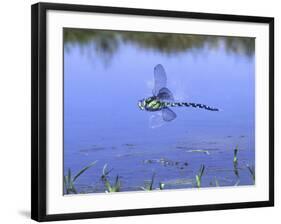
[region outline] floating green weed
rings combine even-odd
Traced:
[[[94,161],[89,165],[80,170],[76,175],[72,178],[71,170],[69,168],[67,175],[64,175],[64,186],[66,194],[68,194],[72,193],[77,194],[77,191],[74,184],[78,177],[80,176],[87,170],[96,164],[97,161]]]

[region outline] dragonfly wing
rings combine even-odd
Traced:
[[[170,108],[166,107],[162,109],[162,116],[164,121],[170,121],[174,120],[177,116]]]
[[[155,66],[154,71],[154,84],[153,95],[157,96],[159,92],[159,90],[165,87],[166,87],[167,83],[167,78],[166,73],[162,65],[161,64],[157,64],[159,65]]]
[[[160,89],[158,94],[157,97],[159,100],[166,101],[174,101],[174,98],[172,92],[167,88],[165,87]]]
[[[162,114],[162,112],[156,112],[150,117],[149,122],[150,129],[151,128],[157,128],[162,126],[166,123],[163,119]]]

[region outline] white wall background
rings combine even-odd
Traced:
[[[0,223],[36,223],[29,218],[30,214],[30,5],[37,1],[12,0],[1,1],[0,22]],[[281,154],[279,150],[281,147],[280,134],[281,122],[280,118],[281,108],[280,95],[281,97],[280,58],[281,48],[280,44],[281,36],[280,26],[281,22],[280,6],[278,0],[269,0],[265,1],[235,0],[228,1],[222,0],[173,0],[169,1],[157,0],[111,0],[59,0],[63,3],[70,3],[130,7],[202,12],[266,16],[275,17],[275,99],[275,154],[276,206],[272,208],[242,209],[232,210],[174,214],[111,218],[92,220],[78,220],[59,223],[93,223],[108,224],[116,223],[129,224],[150,223],[154,222],[161,223],[227,223],[262,223],[276,220],[280,217],[281,207],[280,188],[281,184],[280,159]]]

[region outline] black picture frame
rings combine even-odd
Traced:
[[[200,13],[177,11],[171,11],[144,9],[94,6],[67,4],[45,3],[32,4],[31,23],[32,27],[31,34],[32,47],[31,48],[31,78],[32,112],[31,116],[32,138],[31,173],[32,177],[31,184],[31,218],[38,221],[48,221],[78,219],[124,216],[153,214],[185,212],[214,210],[261,207],[274,206],[274,18],[268,17],[264,17]],[[94,12],[129,15],[154,16],[201,19],[210,20],[244,22],[264,23],[269,25],[269,200],[265,201],[219,204],[188,206],[169,207],[142,209],[122,210],[95,212],[60,214],[48,215],[46,212],[46,170],[46,130],[47,126],[46,119],[46,84],[46,14],[48,10],[57,10],[81,12]]]

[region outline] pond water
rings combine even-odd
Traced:
[[[254,185],[255,150],[254,119],[255,66],[254,53],[254,39],[250,38],[162,34],[64,29],[64,174],[67,175],[70,168],[72,176],[92,162],[97,161],[95,165],[84,172],[75,182],[75,187],[78,193],[99,193],[108,190],[104,179],[101,178],[105,164],[110,171],[105,179],[113,185],[118,175],[119,191],[140,191],[148,186],[153,178],[152,189],[157,189],[160,185],[166,189],[190,188],[205,187]],[[200,103],[219,108],[220,112],[193,108],[180,107],[172,109],[177,115],[176,119],[157,128],[151,128],[149,121],[154,112],[141,111],[138,106],[138,101],[152,95],[154,79],[153,70],[157,64],[162,64],[167,73],[167,86],[173,93],[176,101]],[[199,184],[198,179],[200,170],[205,167]],[[234,164],[234,150],[237,146],[237,160]]]

